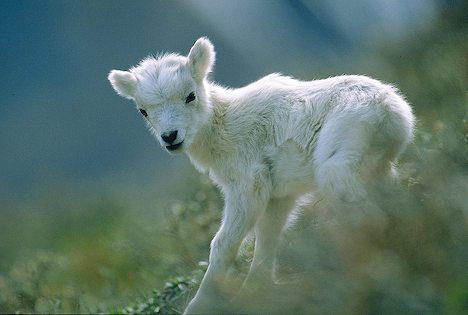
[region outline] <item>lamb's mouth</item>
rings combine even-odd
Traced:
[[[182,145],[184,141],[182,141],[179,143],[167,146],[166,145],[166,149],[170,151],[174,151],[180,148]]]

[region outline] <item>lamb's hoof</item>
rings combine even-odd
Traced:
[[[229,302],[223,297],[218,294],[214,294],[213,296],[199,297],[195,297],[189,304],[185,310],[183,314],[230,314],[234,313],[231,303]]]

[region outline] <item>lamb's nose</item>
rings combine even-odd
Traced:
[[[176,140],[178,132],[176,129],[175,131],[171,131],[163,133],[161,136],[161,137],[166,143],[170,145],[171,144]]]

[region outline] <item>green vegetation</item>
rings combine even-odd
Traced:
[[[4,255],[13,261],[12,267],[5,267],[0,275],[0,311],[27,313],[86,313],[107,312],[125,307],[148,296],[155,287],[164,287],[169,278],[176,277],[177,286],[196,269],[200,269],[199,262],[207,259],[210,237],[216,230],[219,222],[221,202],[218,193],[204,176],[199,180],[192,180],[193,192],[185,191],[188,200],[167,201],[165,206],[155,207],[163,211],[155,211],[150,204],[139,209],[130,210],[109,201],[109,195],[89,197],[90,193],[78,196],[72,201],[68,198],[38,202],[33,209],[25,207],[31,213],[38,212],[47,217],[40,220],[30,220],[21,213],[10,213],[10,221],[21,222],[14,228],[23,230],[16,241],[18,257]],[[167,288],[162,291],[162,302],[167,302]],[[76,208],[64,205],[76,201]],[[114,197],[121,204],[125,204],[125,200]],[[44,248],[38,252],[33,247]],[[34,239],[36,232],[40,239]],[[166,306],[161,305],[162,313]],[[22,241],[29,243],[24,246]]]
[[[190,276],[174,278],[166,282],[162,291],[157,290],[153,290],[153,295],[144,302],[139,303],[114,312],[116,314],[174,314],[182,313],[189,300],[188,298],[194,295],[195,291],[200,283],[207,266],[207,263],[200,263],[200,269],[196,269]]]

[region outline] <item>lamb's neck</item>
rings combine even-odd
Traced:
[[[199,170],[204,171],[212,167],[217,158],[221,154],[226,150],[226,145],[222,129],[224,125],[225,114],[230,103],[229,94],[229,90],[214,84],[208,84],[207,89],[207,93],[209,93],[211,107],[210,108],[211,113],[210,118],[200,129],[197,134],[196,139],[187,152],[189,157],[192,162]]]

